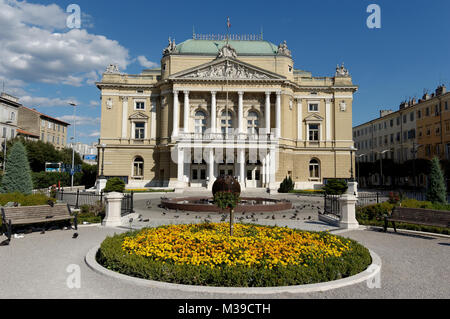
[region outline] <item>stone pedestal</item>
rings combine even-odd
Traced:
[[[102,223],[103,226],[108,227],[114,227],[121,226],[121,208],[122,200],[124,196],[122,193],[113,192],[109,193],[105,196],[106,204],[106,214],[105,218]]]
[[[102,190],[106,187],[107,180],[102,178],[98,178],[100,179],[97,179],[96,184],[96,191],[99,195],[100,194]]]
[[[348,182],[348,187],[347,194],[351,195],[358,196],[358,183],[356,182]]]
[[[348,194],[344,194],[339,198],[340,206],[340,219],[339,224],[340,228],[349,229],[359,229],[359,224],[356,219],[356,204],[357,200],[356,196]]]

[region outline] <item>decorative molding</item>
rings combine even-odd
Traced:
[[[117,64],[109,64],[109,65],[106,69],[105,74],[121,74],[119,68]]]
[[[141,112],[135,112],[137,113],[133,113],[129,118],[129,120],[148,120],[149,118],[150,117],[145,114]]]
[[[237,57],[237,53],[235,49],[229,44],[225,44],[219,51],[217,56],[218,60],[220,58],[232,58],[236,59]]]

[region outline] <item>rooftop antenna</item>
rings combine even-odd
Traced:
[[[197,38],[196,37],[195,32],[195,27],[193,24],[193,39]]]
[[[261,40],[263,40],[264,39],[263,34],[264,34],[263,30],[263,26],[261,26]]]

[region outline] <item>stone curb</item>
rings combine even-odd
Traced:
[[[95,257],[101,245],[97,245],[88,252],[85,258],[85,262],[91,269],[100,274],[111,278],[125,281],[129,283],[150,288],[176,290],[186,292],[214,293],[246,295],[264,295],[282,293],[298,294],[303,293],[322,292],[357,284],[365,281],[369,283],[373,278],[380,274],[382,264],[381,259],[377,254],[370,250],[370,254],[372,258],[372,264],[363,272],[353,276],[329,282],[322,283],[293,286],[278,287],[244,288],[238,287],[234,288],[185,285],[168,283],[137,278],[125,275],[109,270],[98,264]]]
[[[449,239],[450,235],[435,233],[427,232],[402,229],[397,228],[397,233],[403,233],[410,234],[427,236],[432,237],[446,238]],[[379,226],[364,225],[360,225],[360,229],[363,230],[381,230],[384,228]],[[395,233],[393,228],[387,228],[389,234],[390,233]]]

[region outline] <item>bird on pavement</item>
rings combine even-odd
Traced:
[[[78,233],[74,233],[72,238],[74,239],[78,238],[79,234]]]

